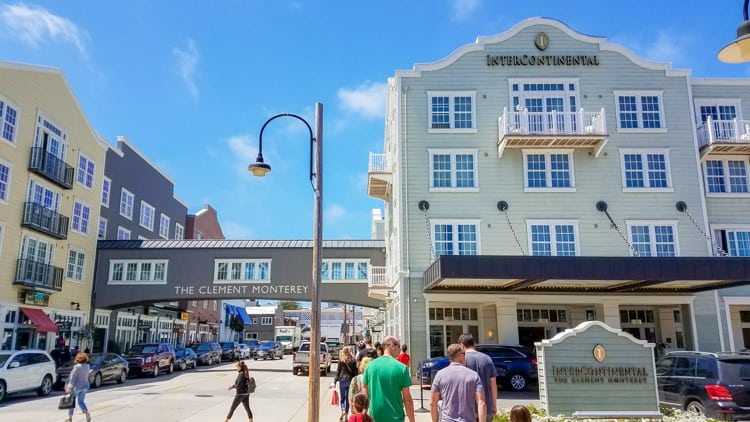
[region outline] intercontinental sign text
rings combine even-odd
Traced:
[[[576,55],[486,55],[487,66],[597,66],[600,64],[598,56]]]
[[[646,368],[642,367],[558,367],[556,366],[552,368],[552,375],[554,380],[559,383],[578,384],[601,384],[605,383],[614,384],[637,384],[646,383],[648,377]]]

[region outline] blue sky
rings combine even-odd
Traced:
[[[302,123],[289,117],[275,120],[264,132],[264,157],[274,171],[263,179],[248,175],[247,165],[256,160],[258,131],[267,119],[277,113],[299,113],[313,126],[315,101],[324,104],[324,239],[369,239],[371,209],[382,207],[382,202],[366,196],[368,152],[383,152],[385,82],[395,71],[442,59],[461,46],[474,42],[477,36],[501,34],[523,19],[542,16],[561,20],[580,33],[604,37],[656,62],[672,62],[675,68],[692,70],[693,77],[750,77],[750,66],[722,64],[716,58],[717,51],[733,40],[742,17],[742,1],[642,1],[537,0],[532,2],[490,0],[272,1],[229,0],[210,2],[164,0],[0,2],[0,60],[55,67],[63,70],[93,128],[112,143],[121,134],[173,179],[177,196],[187,203],[192,214],[209,202],[217,211],[227,239],[310,239],[313,231],[313,197],[308,179],[308,131]]]

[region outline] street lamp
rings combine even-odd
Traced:
[[[748,20],[748,6],[749,0],[744,0],[743,11],[744,21],[737,27],[737,39],[726,46],[718,53],[718,59],[723,62],[730,63],[740,63],[750,61],[750,20]]]
[[[314,227],[312,257],[311,316],[310,343],[310,362],[309,381],[308,422],[318,422],[319,418],[320,386],[320,297],[322,254],[322,142],[322,117],[323,109],[321,103],[315,103],[315,134],[308,122],[298,115],[286,113],[274,115],[265,122],[260,130],[259,141],[259,150],[256,162],[248,166],[248,170],[256,176],[262,177],[271,171],[271,167],[264,162],[262,154],[262,139],[263,131],[270,122],[280,117],[292,117],[304,122],[310,133],[310,181],[312,185],[314,194]]]

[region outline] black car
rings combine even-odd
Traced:
[[[231,361],[237,360],[240,356],[240,352],[239,343],[232,341],[228,342],[222,342],[220,343],[222,350],[222,354],[221,356],[222,360]]]
[[[273,360],[277,357],[282,360],[284,356],[284,346],[280,342],[276,341],[263,341],[256,349],[254,360],[262,359],[264,360],[269,358]]]
[[[257,346],[259,346],[260,342],[261,341],[257,340],[253,339],[254,340],[248,340],[244,343],[250,348],[250,356],[248,357],[254,357]]]
[[[733,352],[713,353],[687,351],[669,352],[655,363],[659,400],[661,404],[701,414],[714,419],[745,420],[750,417],[750,354]]]
[[[110,382],[123,383],[127,380],[128,368],[128,361],[116,353],[96,353],[89,355],[88,363],[89,365],[89,381],[92,388],[99,388],[103,382]],[[62,389],[67,382],[74,363],[71,361],[66,364],[59,367],[56,371],[57,375],[55,385],[55,389]]]
[[[189,347],[196,353],[198,364],[207,365],[213,365],[221,362],[222,350],[220,345],[215,342],[211,342],[207,343],[201,343],[193,344]]]
[[[176,356],[175,365],[177,369],[183,371],[189,368],[195,368],[198,363],[198,358],[196,353],[190,348],[181,348],[176,350]]]

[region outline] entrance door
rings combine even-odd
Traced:
[[[430,345],[430,358],[445,356],[447,350],[447,346],[458,342],[460,335],[464,333],[470,333],[475,339],[478,339],[478,325],[430,325],[430,331],[429,335]]]
[[[546,339],[545,332],[545,327],[518,327],[519,340],[519,344],[523,346],[534,348],[534,343]]]

